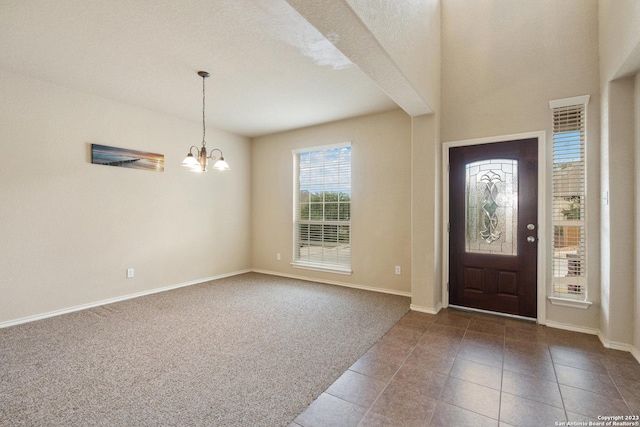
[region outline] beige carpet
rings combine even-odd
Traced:
[[[194,426],[286,426],[408,311],[408,298],[253,273],[249,273],[0,330],[0,426],[152,426],[165,425]]]

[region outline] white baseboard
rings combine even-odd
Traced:
[[[48,318],[87,309],[144,296],[202,283],[223,278],[250,272],[252,270],[243,270],[232,272],[182,283],[126,295],[67,308],[21,318],[4,322],[0,322],[0,329],[3,328],[31,322]]]
[[[609,348],[611,349],[630,352],[633,357],[635,358],[638,363],[640,363],[640,351],[634,346],[629,344],[612,341],[607,340],[601,332],[599,332],[598,337],[605,348]]]
[[[598,332],[598,337],[605,348],[609,348],[617,350],[626,351],[631,352],[636,358],[637,351],[632,345],[624,343],[613,341],[608,340],[601,332]],[[636,350],[636,354],[634,354],[634,350]]]
[[[597,336],[605,348],[623,351],[630,352],[636,360],[640,363],[640,351],[632,345],[630,344],[612,341],[607,340],[599,329],[587,328],[564,324],[551,321],[547,321],[547,326],[555,328],[584,333]]]
[[[293,275],[289,274],[266,270],[256,269],[251,269],[252,272],[276,276],[321,283],[346,287],[383,293],[408,297],[412,297],[410,292],[397,291],[381,288],[372,287],[368,286],[336,281],[314,278],[306,276]]]
[[[437,314],[442,308],[442,304],[438,303],[435,308],[421,306],[413,304],[410,305],[410,309],[414,311],[426,313],[431,314]]]
[[[551,327],[553,328],[577,332],[593,335],[598,335],[601,333],[598,329],[589,328],[567,324],[551,321],[547,319],[546,323],[545,323],[547,327]]]

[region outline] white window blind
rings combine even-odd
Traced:
[[[295,185],[294,192],[294,256],[293,265],[298,267],[337,271],[343,273],[351,273],[351,145],[346,143],[338,146],[333,145],[293,152],[294,156]]]
[[[553,165],[552,188],[553,270],[553,297],[584,301],[587,293],[586,282],[587,273],[586,252],[586,163],[585,137],[586,103],[589,97],[580,97],[566,100],[551,101],[550,105],[553,113]]]

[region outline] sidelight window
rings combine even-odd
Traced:
[[[586,254],[587,241],[586,224],[586,150],[585,146],[586,122],[586,106],[589,96],[550,101],[553,117],[553,152],[552,195],[553,289],[553,297],[583,301],[587,298],[586,280],[588,268]]]

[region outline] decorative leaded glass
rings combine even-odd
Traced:
[[[517,255],[518,172],[518,160],[504,159],[490,159],[466,164],[465,224],[466,246],[466,252],[506,255]]]

